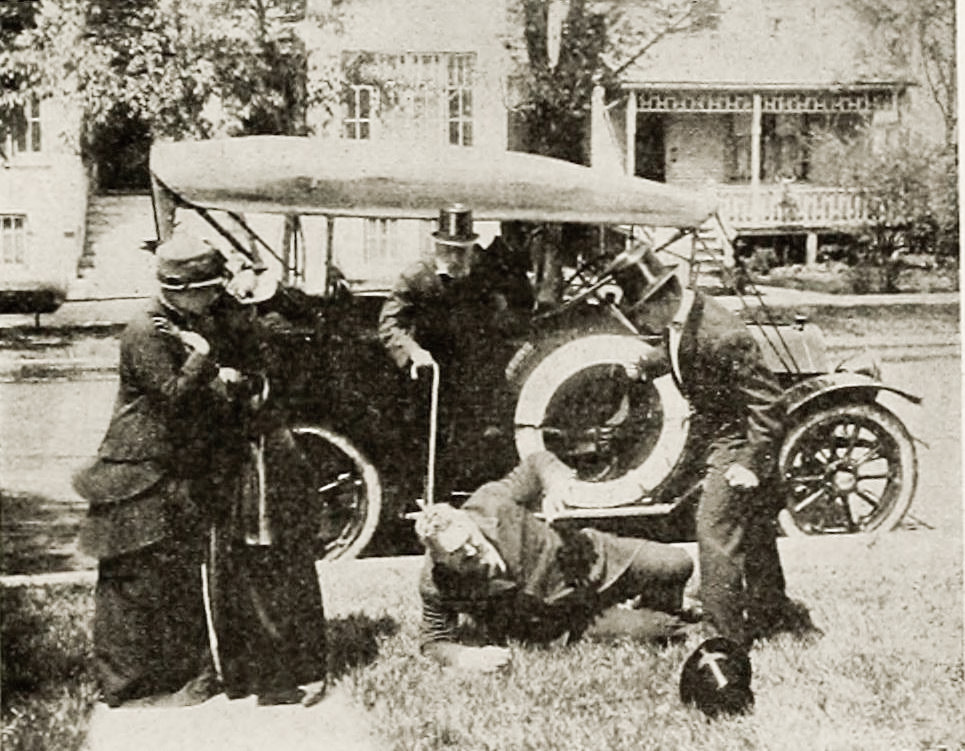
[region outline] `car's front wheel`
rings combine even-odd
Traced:
[[[911,505],[917,480],[917,461],[912,438],[903,424],[893,413],[876,403],[833,406],[807,414],[791,428],[782,446],[779,457],[779,470],[786,486],[787,500],[779,518],[781,529],[788,535],[868,532],[880,529],[887,530],[896,527]]]

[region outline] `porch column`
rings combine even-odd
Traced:
[[[805,264],[809,266],[816,264],[817,260],[818,246],[818,235],[814,232],[809,232],[806,236],[806,244],[805,249],[806,251]]]
[[[755,222],[759,217],[759,200],[761,167],[762,99],[760,93],[754,93],[752,100],[751,145],[751,202],[752,212]]]
[[[625,130],[626,134],[626,155],[625,162],[627,175],[631,176],[635,176],[635,146],[637,126],[637,91],[631,91],[628,98],[627,104]]]
[[[605,153],[607,138],[607,122],[603,86],[595,85],[592,90],[591,101],[590,146],[590,166],[599,167],[605,163]]]

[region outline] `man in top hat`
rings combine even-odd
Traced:
[[[505,478],[482,485],[459,510],[445,503],[428,506],[417,516],[416,533],[428,552],[419,582],[422,605],[422,652],[442,665],[490,672],[506,665],[510,657],[505,640],[514,639],[533,644],[560,644],[587,635],[603,638],[617,636],[663,640],[683,637],[690,614],[683,611],[685,585],[694,566],[686,551],[663,543],[620,537],[593,529],[569,530],[552,526],[532,513],[544,494],[574,493],[570,469],[548,451],[529,456]],[[459,615],[471,617],[475,633],[459,632]],[[634,607],[617,607],[632,600]]]
[[[130,320],[120,337],[119,388],[113,414],[94,463],[75,475],[75,489],[91,503],[81,534],[81,548],[99,559],[93,631],[96,668],[103,699],[112,706],[156,695],[166,695],[170,704],[189,704],[204,700],[214,691],[206,633],[200,573],[203,533],[211,508],[191,490],[194,480],[208,471],[213,429],[225,413],[229,399],[207,339],[198,333],[224,289],[224,262],[217,250],[195,236],[178,232],[157,248],[157,271],[161,293]]]
[[[746,648],[752,641],[784,630],[803,631],[813,627],[803,606],[788,599],[776,539],[776,518],[784,499],[777,482],[776,459],[785,428],[786,414],[781,391],[755,340],[741,320],[710,297],[696,290],[683,288],[673,268],[664,267],[651,251],[646,252],[639,267],[647,282],[633,320],[645,330],[666,335],[668,358],[675,380],[693,408],[691,432],[709,443],[709,456],[696,516],[701,582],[700,594],[706,617],[720,635]]]
[[[442,382],[440,411],[454,439],[447,442],[443,433],[442,451],[458,451],[453,444],[482,429],[472,423],[491,418],[495,401],[509,395],[504,386],[503,367],[510,357],[506,343],[526,322],[533,307],[533,294],[524,269],[499,236],[485,251],[477,247],[471,209],[458,203],[440,210],[437,230],[432,233],[434,252],[402,272],[381,310],[378,335],[396,366],[408,369],[414,379],[422,368],[438,363]],[[511,446],[504,435],[498,447],[479,449],[490,453]],[[509,470],[514,458],[507,453],[499,471]],[[485,404],[474,404],[472,395],[485,394]],[[460,407],[458,414],[451,406],[458,399]],[[454,462],[440,461],[442,469]],[[475,415],[481,408],[487,415]]]

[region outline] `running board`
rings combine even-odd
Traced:
[[[554,521],[566,519],[597,519],[633,517],[640,517],[669,514],[678,507],[680,503],[660,503],[658,504],[640,505],[606,508],[592,508],[568,509],[557,512],[549,516],[541,511],[535,514],[539,519]]]

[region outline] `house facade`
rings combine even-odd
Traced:
[[[399,148],[461,146],[504,152],[508,145],[507,104],[508,61],[505,50],[506,8],[502,0],[482,3],[471,0],[416,0],[402,5],[394,0],[307,0],[299,31],[312,53],[308,64],[330,75],[334,71],[342,82],[339,107],[333,118],[313,121],[315,135],[354,140],[392,142]],[[402,269],[430,249],[430,222],[410,220],[338,219],[332,237],[334,264],[356,288],[388,288]],[[478,222],[481,242],[486,243],[498,230],[498,226]],[[311,271],[306,276],[310,288]]]
[[[867,217],[858,189],[842,182],[839,145],[869,126],[873,143],[888,138],[908,117],[911,81],[870,72],[863,51],[868,30],[846,0],[721,0],[722,14],[717,28],[689,34],[667,35],[621,73],[619,91],[608,99],[599,91],[594,101],[593,164],[651,179],[715,192],[723,217],[743,236],[782,237],[797,249],[787,260],[814,262],[823,238],[856,231]]]
[[[78,133],[79,118],[61,103],[52,99],[40,101],[35,99],[24,105],[7,107],[0,112],[0,312],[42,312],[54,309],[64,300],[70,280],[76,275],[77,263],[84,247],[85,215],[87,204],[87,177],[74,139],[69,135]]]

